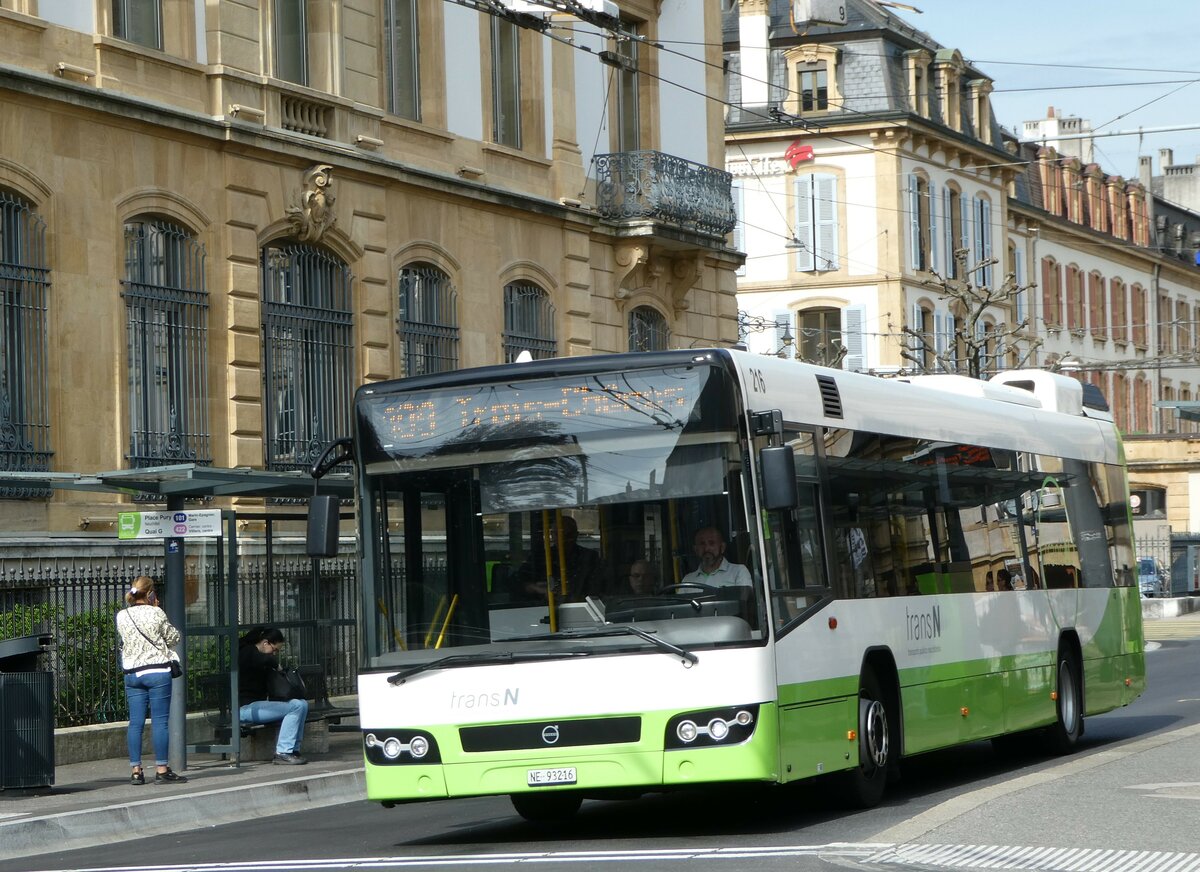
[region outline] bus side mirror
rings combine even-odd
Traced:
[[[306,552],[309,557],[335,557],[338,553],[339,525],[339,505],[337,497],[333,495],[315,495],[309,500],[306,541]]]
[[[795,456],[792,448],[785,446],[764,448],[760,453],[760,462],[763,497],[763,507],[768,510],[786,510],[795,508],[798,503],[796,483],[796,473]]]

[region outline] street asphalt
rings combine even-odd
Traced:
[[[236,767],[216,755],[189,755],[185,784],[154,784],[152,765],[147,765],[147,783],[142,786],[131,785],[127,759],[109,759],[56,766],[53,787],[0,790],[0,861],[121,841],[134,831],[139,837],[209,827],[260,817],[363,800],[365,796],[361,734],[356,731],[331,733],[329,752],[310,756],[307,766],[279,766],[267,761],[244,762]],[[1146,620],[1146,640],[1200,636],[1199,611],[1177,617]]]

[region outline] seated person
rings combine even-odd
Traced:
[[[239,721],[246,724],[267,724],[281,721],[272,763],[283,765],[300,765],[308,762],[299,753],[309,706],[306,699],[270,700],[268,692],[268,672],[280,670],[278,654],[284,643],[284,636],[278,628],[255,627],[239,640],[238,663]]]
[[[607,586],[605,571],[599,553],[578,544],[578,526],[574,518],[564,515],[562,519],[563,550],[566,573],[566,601],[579,602],[588,596],[599,596],[606,593]],[[547,587],[547,575],[544,564],[544,552],[539,550],[519,569],[520,590],[526,598],[530,596],[545,600]],[[562,596],[562,586],[559,582],[560,565],[557,547],[552,546],[550,557],[551,570],[550,575],[555,584],[554,591],[557,595]]]
[[[698,568],[684,576],[681,585],[694,583],[711,587],[722,587],[753,584],[749,570],[741,564],[733,564],[725,559],[726,541],[718,529],[710,526],[699,529],[694,536],[693,549],[700,562]]]
[[[637,559],[630,565],[625,582],[617,587],[613,592],[613,597],[645,596],[654,594],[657,589],[657,578],[654,566],[648,561],[644,559]]]

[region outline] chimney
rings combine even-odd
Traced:
[[[1052,105],[1048,107],[1047,114],[1047,119],[1053,119],[1055,116],[1055,109]]]
[[[1152,172],[1152,156],[1139,156],[1138,163],[1138,177],[1139,181],[1148,191],[1151,186]]]
[[[742,80],[742,102],[744,106],[764,105],[768,103],[769,91],[769,26],[768,3],[740,4],[739,29],[739,44]]]
[[[1164,171],[1169,167],[1173,165],[1173,150],[1169,148],[1163,148],[1159,150],[1160,167],[1160,171]]]

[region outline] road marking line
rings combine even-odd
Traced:
[[[895,865],[911,868],[916,864],[935,868],[1037,870],[1041,872],[1083,872],[1095,869],[1114,869],[1131,870],[1136,863],[1140,872],[1200,872],[1200,854],[1176,852],[1087,848],[1034,848],[1010,846],[937,845],[931,844],[904,844],[887,848],[864,861],[868,864]]]
[[[1036,870],[1040,872],[1085,872],[1096,869],[1137,869],[1142,872],[1200,872],[1200,854],[1165,851],[1019,846],[922,844],[834,843],[823,845],[580,851],[547,851],[514,853],[429,855],[311,860],[276,860],[177,865],[92,868],[85,872],[268,872],[308,872],[331,869],[374,869],[550,863],[646,862],[706,860],[733,861],[813,856],[828,860],[847,859],[870,865],[957,869],[991,869]]]
[[[318,860],[276,860],[147,866],[91,867],[86,870],[63,870],[63,872],[306,872],[310,870],[482,865],[512,865],[530,863],[661,861],[691,861],[699,859],[735,861],[806,856],[833,857],[862,860],[878,854],[889,846],[876,843],[833,843],[825,845],[644,849],[597,851],[549,851],[485,854],[414,855],[391,857],[322,859]]]

